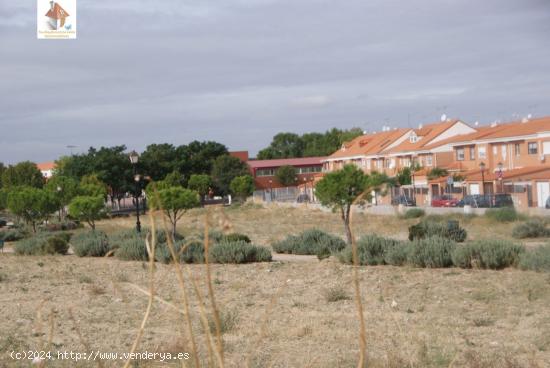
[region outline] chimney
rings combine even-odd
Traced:
[[[51,9],[52,11],[54,8],[55,2],[54,1],[50,1]]]
[[[524,123],[530,122],[529,121],[529,119],[525,117],[524,117],[521,122]]]
[[[422,123],[418,125],[418,129],[422,129],[423,128],[423,124]]]

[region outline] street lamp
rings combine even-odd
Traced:
[[[502,162],[500,162],[497,164],[498,170],[498,180],[500,181],[501,193],[504,193],[503,184],[503,166]]]
[[[136,229],[139,234],[141,231],[141,225],[139,215],[140,215],[139,204],[139,196],[140,188],[139,186],[140,176],[137,172],[137,166],[139,159],[139,154],[135,151],[133,151],[128,155],[134,171],[135,191],[134,195],[136,204]]]
[[[272,189],[272,184],[273,182],[270,178],[269,182],[269,186],[270,198],[270,202],[274,201],[273,200]]]
[[[482,187],[482,194],[485,195],[484,182],[484,176],[485,168],[486,166],[484,162],[481,162],[479,165],[481,171],[482,181],[481,185]]]

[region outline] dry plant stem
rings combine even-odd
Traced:
[[[221,325],[219,313],[212,284],[210,267],[209,260],[209,240],[208,211],[205,215],[205,231],[204,235],[205,243],[205,261],[207,281],[209,297],[211,302],[214,318],[216,331],[218,355],[221,357],[221,367],[224,368],[224,351],[222,338],[221,333]]]
[[[175,251],[175,247],[172,239],[169,235],[168,227],[165,216],[162,217],[163,223],[163,228],[167,236],[167,242],[169,250],[173,260],[174,267],[176,271],[176,275],[178,279],[179,286],[181,293],[182,303],[184,306],[185,316],[185,320],[187,324],[189,331],[195,368],[200,367],[200,363],[198,354],[197,345],[195,337],[193,333],[192,324],[190,313],[189,303],[183,275],[179,261],[178,257]],[[155,193],[157,195],[159,194]]]
[[[131,363],[131,355],[134,353],[138,346],[142,336],[153,305],[155,289],[154,288],[155,258],[154,258],[156,242],[156,225],[155,220],[151,211],[149,215],[151,224],[151,244],[146,237],[146,245],[149,256],[149,295],[147,307],[143,317],[141,325],[133,344],[128,358],[124,365],[124,368],[128,368]]]
[[[352,244],[353,270],[353,278],[355,293],[355,298],[357,309],[360,325],[359,337],[360,347],[360,352],[359,361],[357,367],[362,368],[365,366],[366,354],[366,332],[364,316],[361,295],[359,277],[359,266],[357,246],[353,229],[353,209],[350,213],[350,229]],[[362,199],[365,193],[363,193],[353,201],[352,206],[354,205]]]
[[[179,309],[173,304],[161,298],[157,295],[154,295],[154,299],[170,308],[171,309],[185,316],[185,312],[183,310]],[[128,285],[132,287],[136,290],[140,292],[149,297],[150,293],[146,290],[135,284],[131,283],[127,283]]]
[[[69,314],[69,319],[72,321],[74,329],[75,329],[78,337],[82,345],[85,347],[86,351],[91,351],[90,345],[88,343],[83,337],[80,329],[77,323],[73,313],[72,308],[69,308],[68,312]],[[102,360],[96,360],[98,366],[102,368],[104,367],[101,361]]]

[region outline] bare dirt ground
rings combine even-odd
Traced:
[[[368,367],[550,367],[550,274],[512,270],[494,271],[451,269],[422,269],[381,266],[360,268],[361,290],[366,318]],[[214,290],[223,318],[226,367],[244,367],[249,357],[251,367],[356,367],[359,349],[357,315],[352,286],[352,267],[340,264],[333,259],[318,261],[309,257],[305,262],[283,256],[276,262],[245,265],[211,265]],[[26,350],[128,352],[139,329],[147,303],[147,296],[134,287],[148,288],[148,266],[140,262],[125,262],[112,258],[79,258],[75,256],[25,257],[0,253],[0,367],[28,367],[30,362],[10,359],[9,352]],[[233,230],[249,234],[254,242],[264,245],[287,234],[315,226],[331,232],[343,233],[337,215],[328,213],[249,207],[244,209],[228,209],[226,215]],[[155,301],[137,352],[190,352],[190,342],[181,336],[186,327],[180,314],[164,303]],[[357,216],[357,233],[373,232],[405,238],[407,225],[416,221],[389,217]],[[179,287],[173,265],[156,264],[155,273],[156,294],[166,302],[181,308]],[[507,237],[511,230],[511,225],[491,224],[480,217],[465,224],[471,237],[496,236]],[[205,335],[200,323],[197,297],[192,297],[191,313],[204,365],[208,365]],[[179,231],[186,233],[201,229],[203,210],[196,210],[185,216]],[[191,265],[187,268],[199,284],[202,296],[207,296],[204,265]],[[101,222],[99,227],[107,231],[133,226],[133,218]],[[50,367],[90,367],[98,363],[54,360],[44,362]],[[182,366],[177,362],[161,362],[157,360],[134,362],[135,367]],[[123,366],[121,361],[103,360],[103,366]]]

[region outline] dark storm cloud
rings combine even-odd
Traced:
[[[140,149],[153,142],[185,143],[193,139],[221,141],[233,149],[248,149],[253,152],[268,144],[273,134],[280,131],[322,131],[329,128],[359,126],[368,130],[379,130],[382,125],[404,126],[436,121],[442,113],[469,121],[511,120],[517,116],[550,114],[550,7],[546,1],[493,0],[385,1],[270,0],[196,1],[168,0],[115,1],[99,0],[78,0],[78,41],[35,40],[36,8],[34,2],[0,0],[0,156],[0,161],[11,162],[26,159],[45,161],[67,153],[66,145],[73,144],[83,150],[90,146],[121,144]]]

